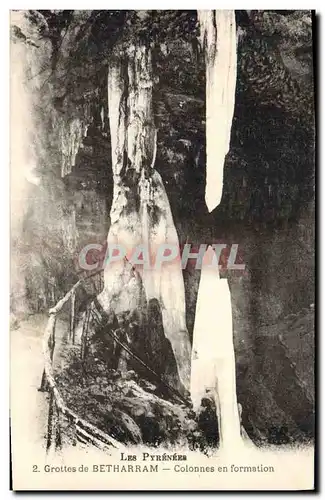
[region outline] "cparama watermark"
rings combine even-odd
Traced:
[[[157,245],[155,249],[146,244],[141,243],[133,247],[115,243],[111,244],[90,243],[83,247],[78,256],[78,264],[81,269],[88,271],[94,271],[102,269],[126,258],[133,266],[141,266],[146,270],[157,270],[161,269],[163,265],[176,265],[184,269],[191,266],[197,270],[206,267],[213,269],[226,270],[245,271],[245,265],[238,244],[234,244],[219,243],[194,245],[187,243],[182,246],[166,243]]]

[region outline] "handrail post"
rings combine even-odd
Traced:
[[[41,383],[40,386],[38,390],[41,392],[47,392],[49,387],[48,384],[46,376],[45,370],[44,368],[42,375]]]
[[[71,299],[70,316],[70,341],[72,338],[72,343],[74,346],[75,342],[75,308],[76,294],[74,290],[71,295]]]
[[[55,450],[62,448],[61,430],[60,423],[61,414],[60,416],[60,410],[56,402],[53,388],[51,387],[50,396],[48,419],[47,441],[46,448],[47,454],[53,446]]]
[[[46,449],[47,453],[49,451],[51,447],[53,442],[54,428],[54,397],[53,390],[51,387],[50,394],[50,399],[49,406],[48,419],[47,440]]]
[[[51,328],[51,335],[49,340],[50,342],[50,353],[51,361],[53,362],[54,353],[55,345],[55,337],[56,319],[56,314],[50,314]]]
[[[60,449],[62,448],[61,429],[61,414],[58,405],[54,405],[57,407],[55,409],[56,411],[55,433],[55,449]]]
[[[56,320],[56,316],[55,314],[50,312],[50,317],[48,323],[47,328],[50,328],[50,334],[48,344],[50,348],[50,358],[52,362],[53,360],[55,344],[55,332]],[[49,387],[48,382],[46,376],[45,370],[44,368],[42,375],[41,383],[39,389],[40,392],[45,392],[49,390]]]
[[[81,344],[81,359],[84,360],[87,354],[87,349],[88,329],[90,317],[90,312],[88,306],[84,314],[84,318],[82,327]]]

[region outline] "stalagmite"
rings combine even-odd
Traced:
[[[155,263],[151,261],[147,269],[145,264],[136,266],[137,275],[130,263],[130,255],[139,244],[150,257],[155,256],[159,245],[170,244],[180,247],[167,195],[160,175],[154,168],[157,143],[157,132],[154,125],[152,103],[152,73],[151,50],[144,46],[130,46],[127,51],[117,51],[110,61],[108,79],[108,104],[112,150],[113,186],[113,200],[110,214],[111,224],[107,240],[108,245],[119,245],[127,250],[125,259],[107,263],[104,273],[104,290],[97,299],[106,310],[118,307],[119,311],[127,311],[141,307],[139,294],[135,293],[136,283],[132,293],[122,292],[128,281],[137,280],[136,275],[140,277],[144,286],[147,301],[153,298],[158,299],[162,313],[164,332],[172,347],[177,365],[179,377],[184,388],[189,390],[191,348],[185,321],[185,294],[180,259],[162,265],[159,269],[149,268]]]
[[[194,408],[198,409],[202,397],[206,395],[207,390],[212,395],[216,403],[220,434],[222,444],[226,447],[240,440],[240,425],[236,394],[235,361],[233,341],[231,298],[227,279],[220,279],[218,267],[211,268],[207,264],[202,268],[196,307],[193,341],[191,376],[191,396]],[[204,258],[204,263],[212,262],[214,251],[209,246]]]
[[[224,161],[229,148],[234,109],[237,68],[236,33],[235,14],[233,10],[222,10],[210,11],[198,11],[198,16],[200,27],[200,42],[204,52],[206,67],[206,185],[205,197],[207,206],[210,212],[216,208],[220,202],[222,194]]]

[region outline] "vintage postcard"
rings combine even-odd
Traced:
[[[13,490],[313,490],[315,430],[314,349],[315,132],[314,75],[315,13],[305,10],[18,10],[10,13],[11,323],[11,369],[10,406],[12,485]]]

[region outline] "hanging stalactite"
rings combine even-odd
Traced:
[[[237,58],[235,13],[231,10],[217,10],[215,11],[198,11],[198,16],[200,27],[200,43],[204,53],[206,68],[206,182],[205,199],[209,211],[214,210],[219,205],[222,194],[224,161],[229,149],[232,123],[234,110],[237,69]]]

